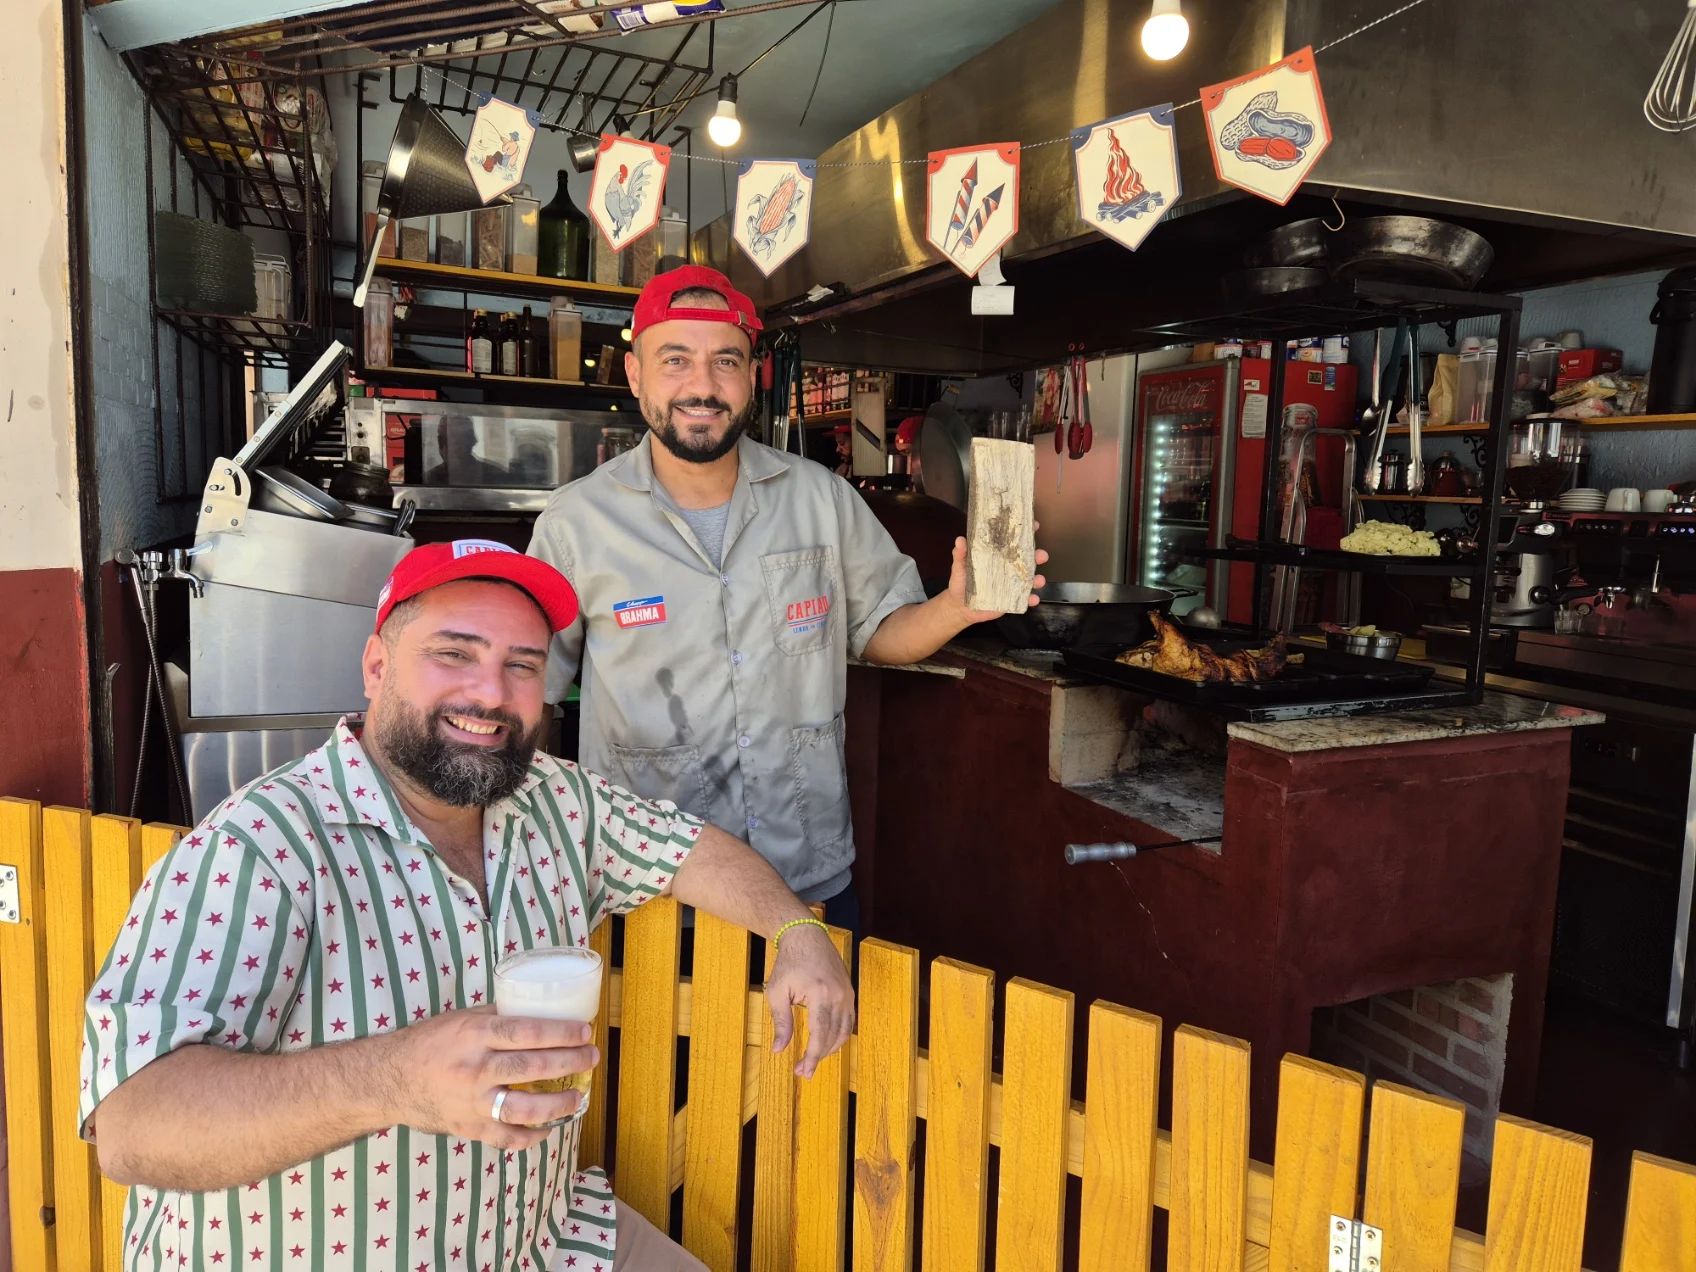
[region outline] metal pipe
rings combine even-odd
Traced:
[[[1071,865],[1100,861],[1111,862],[1130,859],[1142,853],[1170,847],[1195,846],[1220,842],[1221,835],[1191,839],[1176,839],[1140,844],[1125,841],[1090,844],[1068,844],[1063,851],[1066,864]]]

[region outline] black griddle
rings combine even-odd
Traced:
[[[1189,705],[1235,720],[1265,722],[1327,716],[1344,716],[1454,704],[1466,697],[1464,691],[1448,688],[1427,690],[1435,668],[1338,652],[1302,643],[1290,650],[1303,656],[1301,664],[1287,666],[1275,679],[1257,682],[1195,682],[1114,661],[1127,646],[1087,647],[1063,651],[1067,668],[1098,681],[1150,696]],[[1211,634],[1201,642],[1222,656],[1266,643],[1245,637]]]

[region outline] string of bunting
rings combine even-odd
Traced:
[[[1183,194],[1174,118],[1177,111],[1200,105],[1218,179],[1284,206],[1333,138],[1315,57],[1426,2],[1409,1],[1315,49],[1309,46],[1245,76],[1203,87],[1195,100],[1144,107],[1036,143],[1000,142],[936,151],[922,158],[826,162],[778,158],[736,160],[707,155],[685,155],[689,162],[735,165],[738,171],[731,235],[750,261],[768,277],[809,242],[814,183],[820,168],[927,165],[926,238],[933,248],[968,276],[990,284],[1001,282],[996,256],[1019,229],[1021,156],[1024,151],[1066,143],[1072,147],[1079,216],[1083,223],[1135,251]],[[673,154],[669,147],[624,136],[584,133],[599,140],[588,211],[614,251],[621,250],[657,225]],[[508,102],[488,98],[478,111],[466,160],[479,187],[491,198],[518,182],[539,119]]]

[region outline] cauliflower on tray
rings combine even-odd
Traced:
[[[1341,550],[1363,554],[1429,557],[1439,556],[1441,550],[1435,535],[1427,531],[1415,530],[1400,524],[1376,520],[1364,522],[1340,540]]]

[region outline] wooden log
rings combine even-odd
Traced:
[[[968,504],[966,605],[976,611],[1017,614],[1026,612],[1035,565],[1034,524],[1034,446],[1024,443],[974,437],[971,449],[971,478]]]

